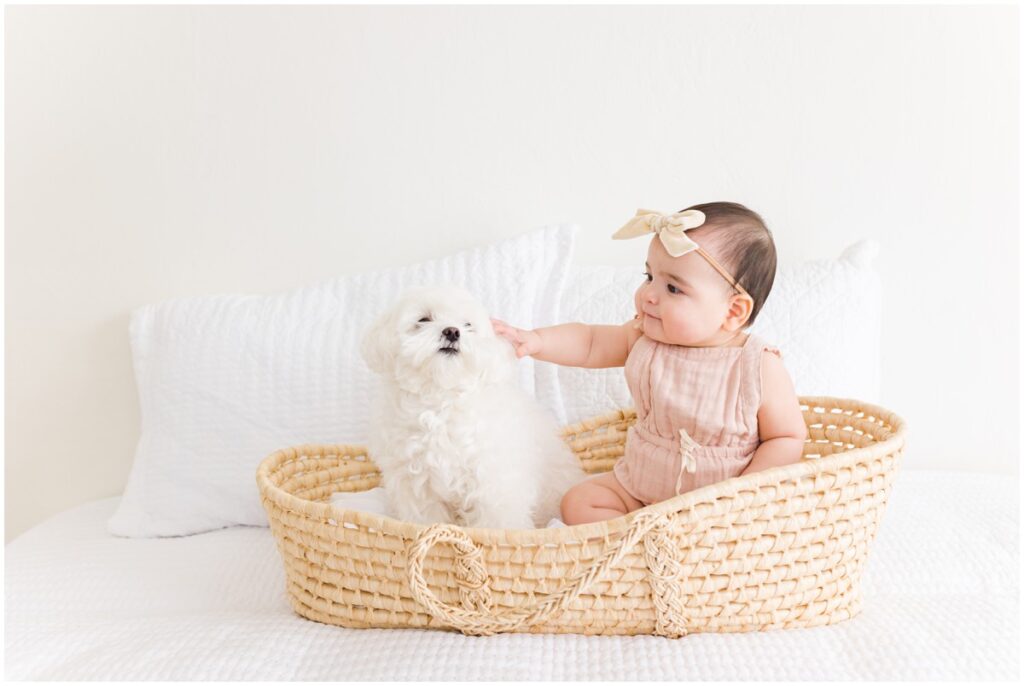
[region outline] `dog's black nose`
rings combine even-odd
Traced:
[[[458,341],[460,337],[460,332],[458,328],[452,327],[447,327],[442,332],[443,335],[448,341],[453,342]]]

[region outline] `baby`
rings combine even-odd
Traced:
[[[613,518],[693,489],[744,474],[798,462],[808,433],[793,385],[777,348],[743,330],[752,324],[771,290],[777,268],[773,237],[758,214],[737,203],[717,202],[694,206],[670,216],[643,209],[612,238],[625,239],[652,233],[643,280],[633,297],[637,316],[620,326],[572,323],[532,330],[521,330],[493,319],[494,331],[511,341],[518,355],[564,365],[593,368],[623,366],[638,418],[627,434],[625,451],[612,470],[573,486],[561,500],[561,515],[568,526]]]

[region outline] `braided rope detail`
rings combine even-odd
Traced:
[[[465,610],[483,613],[490,611],[492,600],[486,570],[483,563],[482,553],[472,540],[463,530],[449,525],[435,524],[422,531],[414,546],[414,550],[422,549],[424,553],[438,543],[447,543],[453,546],[458,554],[455,563],[456,580],[459,587],[460,602]]]
[[[422,531],[409,549],[408,558],[409,587],[413,598],[433,616],[468,635],[488,635],[512,631],[541,622],[557,612],[567,607],[616,564],[656,525],[665,529],[669,524],[669,515],[640,512],[616,546],[607,551],[595,564],[568,579],[566,585],[531,608],[517,608],[496,614],[490,607],[483,609],[466,607],[465,585],[459,589],[463,607],[452,607],[441,602],[428,587],[423,575],[423,563],[427,553],[434,544],[441,542],[453,543],[460,558],[469,558],[465,565],[476,570],[472,562],[481,560],[480,551],[460,528],[445,524],[435,524]],[[480,563],[480,573],[482,577],[481,588],[487,589],[486,574]]]
[[[673,638],[678,638],[688,634],[684,619],[683,595],[681,586],[682,566],[678,558],[679,548],[671,539],[667,522],[660,522],[658,526],[651,529],[643,539],[645,560],[651,577],[650,581],[656,613],[656,621],[655,634]]]

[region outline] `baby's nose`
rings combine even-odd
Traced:
[[[442,332],[443,335],[448,341],[453,342],[458,341],[460,337],[460,332],[458,328],[452,327],[447,327]]]

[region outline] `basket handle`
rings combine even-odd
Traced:
[[[466,634],[481,635],[509,632],[536,624],[568,606],[617,563],[650,531],[653,535],[645,543],[645,556],[652,575],[652,585],[658,617],[656,633],[673,637],[685,635],[686,630],[682,620],[682,604],[677,587],[681,566],[675,557],[678,553],[676,546],[669,544],[668,529],[671,522],[669,514],[638,513],[616,546],[607,551],[595,564],[571,577],[563,587],[532,607],[496,612],[492,608],[489,588],[481,551],[463,529],[447,524],[435,524],[423,530],[410,547],[408,561],[409,586],[414,599],[436,618]],[[456,572],[462,607],[449,606],[441,602],[428,587],[423,575],[423,562],[429,550],[437,543],[450,543],[457,551]]]

